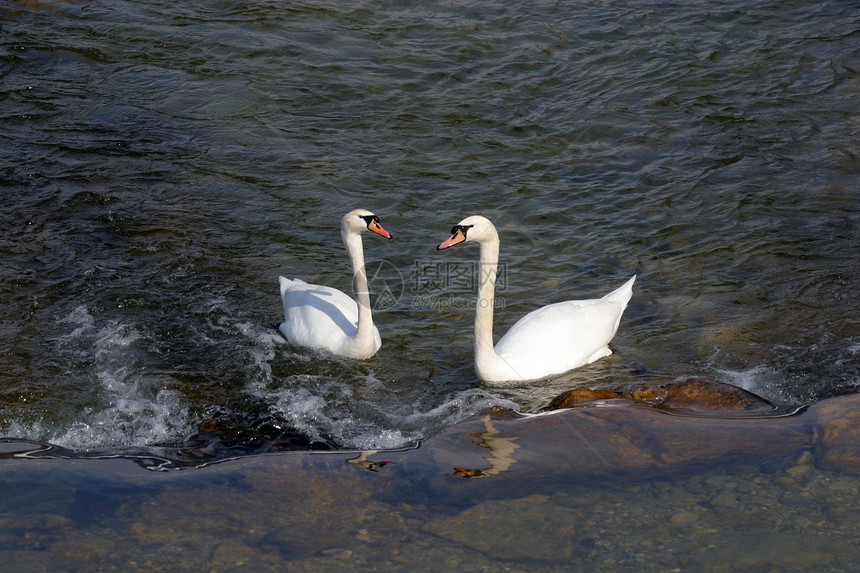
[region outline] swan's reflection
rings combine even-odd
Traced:
[[[459,468],[455,467],[452,475],[462,477],[481,477],[498,474],[509,469],[516,461],[512,453],[521,446],[514,443],[517,438],[506,438],[496,437],[499,432],[494,426],[489,414],[485,414],[482,420],[486,431],[471,435],[479,439],[472,442],[481,447],[489,449],[489,455],[484,458],[489,464],[486,468],[477,469]]]
[[[383,466],[396,463],[397,462],[383,461],[376,462],[368,460],[368,457],[378,452],[378,450],[366,450],[360,452],[359,456],[347,460],[347,463],[364,469],[368,471],[377,472]]]

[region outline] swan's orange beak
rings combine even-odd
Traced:
[[[450,238],[437,246],[437,250],[445,249],[454,245],[462,242],[466,240],[466,235],[460,228],[456,228]]]
[[[367,227],[369,230],[382,236],[388,239],[392,239],[392,237],[381,225],[378,220],[374,219],[375,220],[371,220]]]

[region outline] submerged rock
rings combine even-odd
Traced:
[[[424,527],[424,531],[453,542],[458,543],[497,559],[514,560],[536,560],[549,562],[564,563],[573,558],[579,546],[578,525],[584,521],[584,516],[575,510],[555,504],[550,497],[537,494],[513,500],[500,500],[480,503],[455,515],[443,516],[433,519]]]
[[[567,391],[554,398],[547,407],[548,411],[575,408],[601,401],[616,400],[616,405],[643,406],[666,411],[689,413],[707,413],[740,412],[753,415],[775,410],[775,406],[765,399],[740,388],[703,377],[693,377],[658,386],[638,388],[624,393],[601,389],[579,388]],[[796,462],[787,471],[790,476],[800,475],[814,467],[860,475],[860,450],[857,446],[860,441],[860,394],[822,401],[810,407],[808,416],[814,417],[815,421],[808,436],[802,443],[796,434],[789,442],[796,444]],[[618,423],[618,428],[605,427],[601,429],[611,434],[592,438],[602,446],[602,456],[611,459],[624,459],[608,452],[615,450],[626,452],[638,451],[628,460],[648,464],[651,459],[680,462],[696,457],[688,453],[690,439],[671,430],[677,422],[656,421],[649,430],[657,434],[645,441],[653,447],[638,450],[632,445],[640,442],[635,426],[637,418],[628,412],[621,415],[629,416],[629,424]],[[707,439],[707,449],[724,454],[741,452],[749,449],[749,444],[730,431],[732,424],[719,424],[713,426]],[[606,411],[596,418],[586,420],[604,426],[619,413]],[[653,446],[656,442],[663,444],[663,453],[656,455]],[[757,441],[755,447],[763,448],[766,444]],[[579,418],[579,425],[587,418]],[[706,446],[701,442],[697,450]],[[784,428],[795,424],[783,424]],[[793,428],[794,432],[804,428]],[[580,432],[585,430],[578,426]]]
[[[813,432],[813,443],[812,456],[816,464],[823,469],[839,471],[856,475],[860,475],[860,417],[860,394],[824,400],[810,408],[810,412],[816,415],[816,422]]]
[[[211,571],[479,570],[666,571],[859,570],[860,473],[860,395],[832,398],[788,416],[676,416],[631,399],[609,400],[597,407],[567,408],[539,415],[520,415],[501,410],[466,420],[412,448],[374,452],[288,453],[246,458],[193,471],[143,472],[131,460],[98,458],[89,460],[9,458],[0,465],[0,475],[11,492],[0,525],[1,556],[6,570],[120,570]],[[67,496],[52,496],[34,505],[34,492],[73,490],[84,493],[98,490],[106,501],[89,510],[99,519],[81,519],[81,503],[68,504]],[[6,442],[6,451],[25,452],[29,446]],[[451,477],[457,468],[485,479]]]
[[[749,411],[772,410],[775,406],[763,398],[735,386],[719,382],[708,378],[697,377],[685,379],[664,385],[637,389],[628,395],[631,399],[664,409],[692,410]]]
[[[553,410],[567,408],[571,408],[579,404],[601,400],[620,399],[626,398],[620,393],[608,390],[600,389],[577,388],[575,389],[566,391],[552,400],[546,409]]]
[[[706,411],[736,411],[751,412],[774,410],[774,405],[764,399],[738,387],[701,377],[693,377],[658,386],[638,388],[626,393],[621,393],[610,390],[579,388],[564,392],[552,400],[546,409],[551,410],[575,407],[579,405],[602,400],[628,400],[664,410],[701,412]]]

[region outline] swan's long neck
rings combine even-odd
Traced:
[[[524,379],[505,359],[496,352],[493,340],[493,322],[495,299],[494,293],[498,269],[499,239],[493,228],[492,235],[480,241],[480,274],[474,331],[475,367],[478,378],[487,382],[514,381]]]
[[[343,233],[343,240],[349,253],[353,270],[353,278],[354,290],[358,306],[358,320],[357,331],[351,342],[356,345],[372,344],[374,339],[373,334],[373,324],[368,281],[365,269],[365,263],[363,253],[363,245],[360,235],[353,233]]]
[[[474,329],[475,362],[479,377],[483,378],[482,369],[499,360],[500,360],[494,348],[493,334],[494,294],[498,268],[499,242],[498,236],[494,236],[480,243],[479,282]]]

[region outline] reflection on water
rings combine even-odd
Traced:
[[[512,453],[521,446],[514,443],[517,438],[506,438],[497,436],[500,432],[494,427],[490,414],[484,414],[482,421],[485,428],[484,432],[472,434],[477,440],[472,443],[489,450],[489,455],[484,458],[488,463],[487,467],[470,469],[464,468],[455,468],[452,475],[464,477],[481,477],[498,474],[510,468],[516,461]]]
[[[356,457],[347,459],[347,463],[353,466],[359,467],[372,472],[378,472],[380,468],[397,462],[383,461],[372,461],[367,458],[378,453],[378,450],[367,450],[362,452]]]

